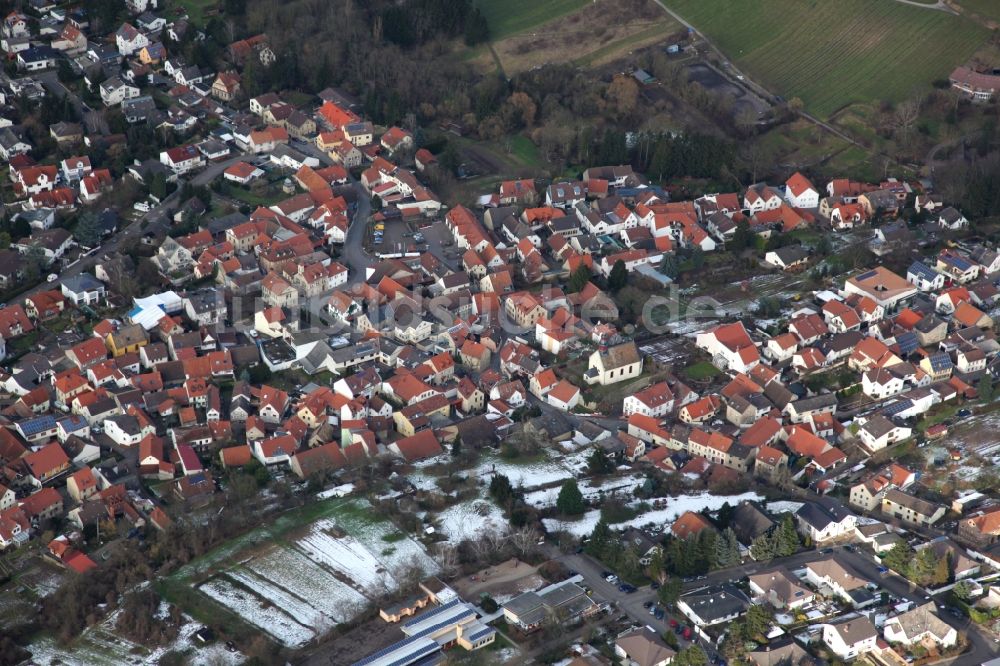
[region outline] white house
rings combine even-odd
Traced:
[[[884,624],[883,635],[888,642],[910,646],[929,641],[933,642],[940,649],[946,649],[956,645],[958,638],[957,630],[940,619],[934,611],[934,602],[929,602],[904,613],[888,619]]]
[[[744,196],[743,202],[743,206],[751,215],[768,210],[774,210],[779,208],[783,204],[783,199],[775,189],[765,184],[756,184],[750,186]]]
[[[546,400],[549,404],[557,408],[565,411],[569,411],[576,407],[580,402],[581,396],[579,388],[565,380],[561,380],[558,384],[549,391]]]
[[[969,223],[968,219],[953,207],[949,206],[940,212],[937,222],[940,227],[951,230],[959,230],[968,227]]]
[[[875,414],[866,421],[858,431],[858,436],[866,448],[872,452],[879,451],[896,442],[904,440],[910,437],[912,433],[912,429],[906,426],[896,424],[881,414]]]
[[[204,166],[205,161],[203,156],[196,146],[190,144],[169,149],[160,153],[160,162],[172,170],[175,175],[179,175],[184,174]]]
[[[785,190],[785,199],[792,207],[809,209],[818,207],[819,203],[819,192],[813,184],[804,176],[800,172],[796,172],[786,181]]]
[[[945,283],[945,275],[929,267],[921,261],[914,261],[907,270],[907,281],[914,285],[922,292],[936,292],[943,288]]]
[[[120,54],[126,57],[131,56],[150,44],[148,37],[129,23],[125,22],[115,34],[116,45]]]
[[[728,324],[722,324],[709,331],[696,335],[696,346],[708,352],[713,358],[713,362],[717,367],[724,368],[737,372],[747,372],[760,363],[760,354],[755,344],[741,321]]]
[[[822,639],[825,645],[839,658],[849,660],[876,649],[878,633],[871,621],[864,615],[844,621],[823,625]]]
[[[623,414],[626,418],[634,413],[656,418],[665,416],[674,408],[674,395],[666,382],[658,382],[638,392],[625,397],[623,403]]]
[[[119,105],[126,100],[138,97],[141,94],[139,88],[124,81],[119,76],[113,76],[100,84],[100,94],[103,102],[107,107],[111,107]]]
[[[705,587],[685,594],[678,600],[677,609],[699,627],[709,626],[729,622],[744,614],[751,604],[749,599],[736,586],[724,585]]]
[[[61,280],[61,293],[76,306],[82,304],[89,305],[98,303],[106,296],[106,286],[92,275],[85,273],[74,276]]]
[[[814,544],[832,540],[853,532],[857,523],[857,517],[843,506],[834,502],[822,503],[807,501],[798,510],[795,515],[799,530],[811,539]]]
[[[287,463],[291,457],[297,450],[297,446],[294,437],[290,435],[280,435],[269,439],[254,441],[252,447],[252,453],[263,465],[271,465]]]
[[[814,593],[800,584],[798,580],[782,567],[749,576],[749,587],[755,601],[768,603],[778,609],[794,610],[812,602],[815,597]]]

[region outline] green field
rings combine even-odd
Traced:
[[[205,14],[209,11],[215,9],[218,3],[217,0],[178,0],[178,4],[182,6],[188,14],[192,23],[199,26],[205,26]]]
[[[996,21],[1000,21],[1000,3],[995,0],[960,0],[958,4],[966,11],[976,14],[985,19],[991,19]]]
[[[588,0],[479,0],[477,5],[488,21],[491,39],[496,40],[528,29],[577,10],[587,4]]]
[[[814,0],[667,0],[667,4],[702,32],[758,82],[789,99],[799,97],[809,111],[822,118],[851,103],[886,99],[898,102],[918,90],[926,91],[933,80],[947,77],[953,67],[962,64],[987,41],[989,32],[975,21],[938,11],[905,5],[889,0],[838,0],[834,3]]]

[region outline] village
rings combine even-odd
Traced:
[[[254,71],[277,60],[265,33],[228,43],[224,72],[187,63],[172,46],[204,38],[197,27],[151,0],[127,0],[129,20],[100,35],[85,11],[35,1],[3,18],[1,46],[12,63],[0,77],[0,158],[7,165],[0,259],[0,577],[0,626],[43,617],[8,645],[14,663],[235,663],[334,663],[370,666],[425,663],[700,664],[1000,664],[999,394],[1000,251],[989,233],[921,178],[815,182],[800,171],[728,191],[684,196],[625,164],[587,164],[570,178],[507,178],[465,200],[454,197],[452,154],[431,151],[421,128],[377,125],[357,98],[332,86],[313,96],[290,90],[249,95],[244,88]],[[61,596],[92,589],[69,622],[50,612]],[[982,79],[956,69],[954,93],[984,100]],[[173,636],[152,646],[129,626],[146,617]]]

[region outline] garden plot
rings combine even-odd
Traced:
[[[302,554],[294,550],[281,548],[263,558],[259,558],[246,563],[246,568],[261,577],[267,578],[277,586],[302,599],[306,599],[315,610],[340,622],[346,621],[362,609],[367,602],[366,597],[346,583],[339,580],[330,573],[318,567]]]
[[[233,666],[244,662],[246,657],[238,652],[230,653],[220,641],[204,646],[195,644],[193,636],[202,625],[185,616],[177,637],[172,643],[153,649],[138,645],[116,634],[114,628],[119,612],[115,612],[99,624],[84,631],[80,638],[70,648],[60,647],[49,635],[42,635],[29,645],[29,649],[32,654],[32,663],[48,666],[119,666],[124,663],[140,666],[156,666],[162,662],[167,653],[182,653],[188,655],[187,663],[193,666]],[[166,604],[161,604],[162,613],[157,615],[164,615]]]
[[[216,577],[198,587],[200,591],[233,611],[246,621],[272,636],[276,640],[289,647],[300,647],[316,636],[315,632],[296,621],[287,613],[279,607],[271,605],[269,601],[253,592],[238,587],[224,577]]]
[[[326,514],[294,532],[286,531],[276,545],[263,546],[253,545],[229,553],[225,563],[217,560],[216,573],[197,588],[253,626],[260,628],[288,647],[296,647],[325,632],[336,624],[352,619],[376,596],[397,588],[401,579],[416,565],[426,575],[436,573],[439,568],[419,543],[399,532],[392,524],[373,515],[371,505],[364,501],[346,500],[331,506]]]
[[[312,606],[310,602],[274,584],[268,578],[245,570],[235,569],[228,572],[228,576],[233,580],[251,590],[288,614],[297,622],[305,626],[313,628],[316,632],[321,633],[335,624],[334,619]],[[308,595],[307,599],[313,597],[316,593]]]
[[[746,500],[757,501],[761,497],[752,491],[738,495],[730,496],[718,496],[704,493],[667,498],[668,506],[643,513],[627,521],[611,525],[612,529],[621,530],[630,527],[638,528],[648,525],[664,527],[686,511],[698,512],[703,510],[716,511],[726,503],[734,506]],[[542,519],[547,532],[565,531],[577,537],[587,536],[591,534],[602,516],[600,510],[596,509],[587,512],[578,520]]]

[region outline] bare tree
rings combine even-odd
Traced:
[[[444,574],[449,577],[456,575],[459,569],[459,560],[457,550],[453,544],[439,544],[437,551],[436,560],[440,565]]]
[[[921,108],[921,103],[919,99],[910,99],[901,103],[896,107],[893,118],[893,122],[894,126],[904,140],[908,137],[914,126],[919,119]]]
[[[524,526],[509,533],[509,539],[516,552],[523,557],[529,553],[536,545],[539,538],[539,533],[533,526]]]

